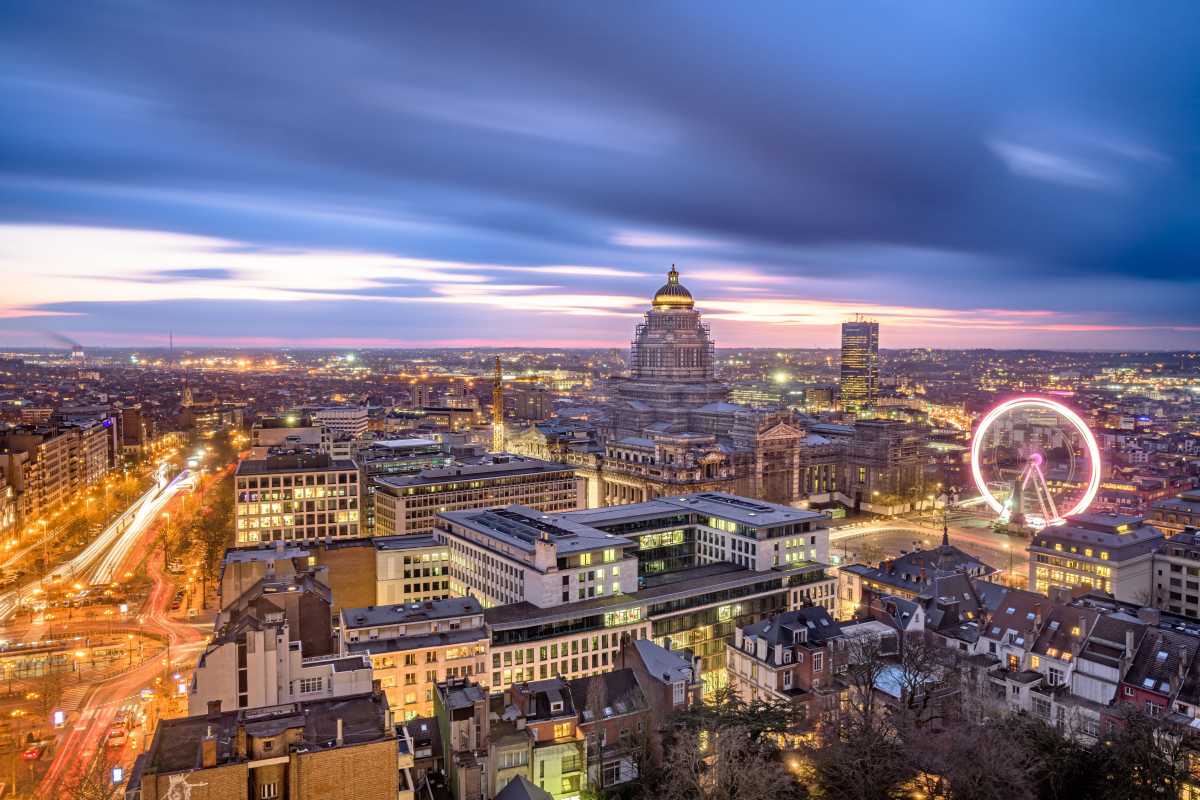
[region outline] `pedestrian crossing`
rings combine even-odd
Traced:
[[[78,710],[80,703],[89,690],[89,686],[79,686],[71,687],[63,691],[60,699],[59,706],[63,711],[70,712]]]

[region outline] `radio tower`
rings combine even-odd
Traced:
[[[496,355],[494,371],[494,385],[492,393],[492,433],[493,437],[492,448],[493,452],[500,453],[504,451],[505,443],[505,436],[503,416],[504,411],[502,375],[500,357]]]

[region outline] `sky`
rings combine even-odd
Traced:
[[[859,312],[881,321],[881,346],[1200,349],[1200,3],[1025,2],[587,3],[279,3],[45,2],[0,7],[0,346],[34,348],[72,339],[88,346],[195,346],[623,346],[674,262],[721,346],[826,347],[837,345],[839,322]]]

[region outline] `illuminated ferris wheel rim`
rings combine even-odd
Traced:
[[[1019,408],[1039,408],[1052,411],[1067,419],[1084,440],[1088,451],[1090,475],[1087,489],[1076,505],[1063,516],[1069,516],[1081,513],[1089,507],[1097,494],[1100,482],[1100,454],[1097,441],[1085,422],[1074,410],[1059,402],[1046,398],[1034,396],[1026,396],[1008,400],[991,409],[980,422],[972,439],[971,453],[972,473],[977,487],[988,504],[997,514],[1003,514],[1004,505],[993,496],[983,478],[980,466],[981,447],[990,426],[1003,414]]]

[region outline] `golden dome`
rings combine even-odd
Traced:
[[[690,293],[679,281],[679,275],[673,264],[668,274],[668,282],[657,291],[652,302],[653,308],[677,308],[690,309],[694,307],[694,301]]]

